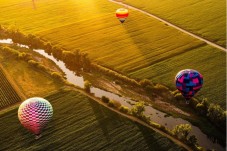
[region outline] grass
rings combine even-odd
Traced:
[[[20,124],[17,118],[17,109],[14,109],[0,116],[1,121],[0,126],[2,130],[0,138],[1,143],[0,150],[67,150],[138,150],[184,150],[168,139],[153,131],[131,121],[101,106],[92,100],[74,91],[65,91],[53,94],[45,98],[52,104],[54,111],[54,115],[52,120],[44,131],[42,136],[39,140],[35,140],[33,135],[23,128]]]
[[[186,0],[177,2],[173,0],[168,0],[162,1],[152,0],[148,1],[144,0],[137,1],[131,0],[124,0],[124,2],[142,9],[158,16],[171,22],[172,23],[177,25],[185,29],[197,34],[218,44],[226,47],[226,0],[221,0],[217,2],[216,0],[205,0],[201,1],[197,0],[192,0],[188,1]]]
[[[89,58],[102,65],[137,79],[148,78],[155,82],[166,84],[169,88],[174,88],[173,80],[178,71],[187,68],[191,68],[196,69],[204,75],[204,88],[197,94],[201,97],[206,97],[212,102],[225,104],[226,97],[226,93],[225,89],[226,85],[226,70],[224,67],[226,53],[209,46],[207,44],[178,31],[152,18],[142,14],[136,11],[130,10],[130,14],[125,23],[121,25],[115,16],[114,11],[121,6],[102,0],[66,1],[60,0],[56,1],[52,0],[48,1],[35,1],[37,7],[33,10],[32,1],[24,0],[17,1],[13,0],[5,1],[2,0],[0,20],[1,24],[10,25],[14,24],[19,28],[27,33],[34,33],[44,38],[69,50],[79,49],[84,52],[88,52]],[[222,32],[225,36],[222,26],[224,21],[222,13],[222,1],[220,4],[216,4],[214,8],[210,8],[212,13],[215,9],[219,10],[211,15],[206,15],[207,18],[214,17],[219,14],[221,22],[212,25],[218,28],[215,30],[211,30],[211,24],[206,20],[200,24],[205,28],[200,27],[195,21],[188,22],[195,27],[201,28],[204,30],[215,31],[212,37],[218,37],[223,40]],[[179,4],[191,6],[186,8],[186,13],[190,13],[190,7],[194,13],[194,7],[204,7],[206,11],[208,6],[203,4],[207,2],[207,4],[212,0],[208,0],[189,5],[186,1]],[[196,19],[203,20],[199,11],[197,17],[193,15],[185,19]],[[161,4],[167,3],[163,7],[172,1],[170,0],[161,2]],[[164,11],[164,8],[157,7],[156,10]],[[174,10],[180,5],[171,5]],[[171,14],[175,12],[171,11],[165,14]],[[218,76],[218,82],[213,78]],[[184,13],[178,13],[179,16]],[[183,23],[185,20],[180,19]],[[159,5],[156,1],[155,5]],[[217,21],[220,19],[217,17]]]
[[[210,102],[218,103],[222,106],[225,106],[226,84],[225,86],[226,81],[226,77],[224,73],[226,72],[226,64],[225,55],[223,55],[223,52],[216,50],[215,52],[214,49],[208,46],[200,47],[187,52],[180,55],[177,55],[171,58],[161,61],[146,68],[141,69],[134,72],[130,73],[131,76],[136,77],[141,76],[139,77],[144,78],[151,79],[152,81],[162,83],[168,86],[171,86],[172,89],[175,89],[175,85],[174,80],[177,72],[181,70],[186,68],[190,68],[194,69],[198,71],[202,74],[204,79],[204,83],[203,87],[195,96],[200,98],[207,97]]]
[[[0,50],[0,61],[5,70],[7,70],[12,79],[14,80],[18,87],[21,91],[27,97],[42,96],[46,96],[48,92],[54,91],[59,89],[63,85],[58,82],[50,77],[48,74],[37,69],[28,64],[28,62],[21,60],[18,59],[14,56],[7,55],[2,52],[2,50]]]

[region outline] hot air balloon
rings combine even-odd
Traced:
[[[123,22],[124,24],[124,22],[128,16],[129,14],[127,9],[123,8],[120,8],[116,10],[116,16],[122,24]]]
[[[36,139],[40,138],[41,137],[41,133],[43,129],[47,124],[52,117],[53,113],[53,109],[50,103],[46,100],[42,98],[36,97],[32,98],[30,98],[24,101],[20,106],[18,110],[18,116],[19,120],[24,127],[36,135]]]
[[[180,70],[182,71],[178,72],[175,78],[176,84],[176,88],[179,90],[186,100],[187,105],[188,104],[190,99],[200,90],[203,84],[203,77],[198,71],[191,69],[186,69],[184,70]]]

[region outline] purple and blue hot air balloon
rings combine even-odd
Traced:
[[[187,69],[183,70],[180,70],[182,71],[178,72],[175,78],[176,84],[177,89],[178,89],[188,102],[201,88],[203,84],[203,77],[198,71],[191,69]]]

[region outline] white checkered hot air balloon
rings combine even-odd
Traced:
[[[50,103],[46,100],[42,98],[36,97],[32,98],[30,98],[24,101],[20,106],[18,110],[18,116],[19,120],[24,127],[30,131],[35,134],[37,139],[41,136],[41,133],[43,129],[48,123],[52,117],[53,115],[53,109]]]

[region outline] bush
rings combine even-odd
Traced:
[[[189,104],[192,108],[196,109],[196,107],[199,102],[196,98],[191,98]]]
[[[152,87],[154,87],[154,85],[150,80],[146,79],[142,79],[139,83],[142,88],[146,88],[147,86]]]
[[[84,83],[84,88],[86,92],[90,92],[90,89],[92,85],[91,84],[88,80],[85,80]]]
[[[17,50],[7,47],[0,47],[3,51],[4,53],[12,55],[18,56],[19,52]]]
[[[176,125],[172,131],[172,132],[176,137],[177,135],[177,138],[185,140],[187,139],[189,132],[190,134],[191,129],[191,125],[187,124],[178,124],[180,125]]]
[[[36,67],[38,66],[38,62],[35,61],[31,59],[32,60],[28,60],[28,64],[33,66]]]
[[[56,72],[52,72],[51,75],[53,77],[56,79],[61,79],[62,81],[63,78],[61,74],[62,73]]]
[[[174,97],[177,101],[185,101],[185,99],[182,94],[178,92],[178,93],[175,94]]]
[[[195,146],[198,145],[196,136],[195,135],[191,135],[193,136],[190,136],[188,140],[188,144],[191,145]]]
[[[160,84],[156,84],[152,89],[153,92],[160,96],[161,96],[166,100],[173,100],[174,98],[174,96],[169,89],[170,88],[168,88],[165,86]]]
[[[121,107],[121,103],[117,101],[113,100],[111,100],[108,102],[108,106],[112,107],[117,108],[117,109]]]
[[[112,100],[111,99],[108,103],[109,108],[110,107],[114,107],[114,101]]]
[[[145,109],[144,102],[137,102],[132,108],[131,110],[132,114],[133,115],[137,117],[142,117],[144,113]]]
[[[154,122],[150,122],[150,124],[151,126],[156,128],[159,129],[160,129],[161,125],[157,123]]]
[[[108,97],[104,96],[103,95],[101,99],[104,103],[108,103],[110,101]]]
[[[121,105],[119,109],[119,111],[120,111],[127,114],[129,112],[129,108],[122,105]]]
[[[32,60],[32,56],[31,55],[24,52],[18,54],[18,58],[21,59],[26,60],[24,61]]]

